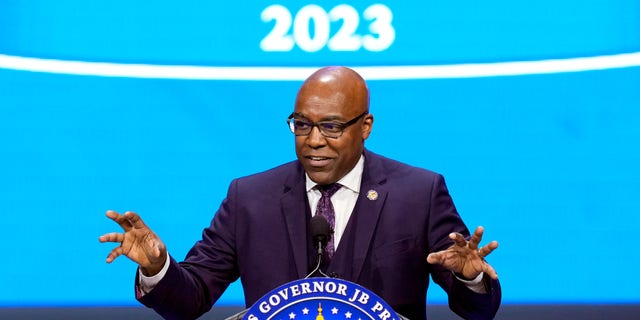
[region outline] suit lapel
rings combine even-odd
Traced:
[[[353,213],[355,218],[352,222],[357,226],[358,234],[353,237],[355,239],[354,248],[354,253],[356,257],[362,257],[362,259],[354,259],[352,274],[354,280],[359,278],[365,259],[368,254],[381,212],[387,196],[387,191],[384,185],[386,179],[379,157],[367,151],[365,151],[365,166],[363,174],[360,193]]]
[[[282,213],[286,222],[290,242],[293,252],[295,264],[299,279],[305,277],[308,270],[307,225],[306,219],[308,202],[306,197],[305,182],[304,174],[299,164],[295,173],[289,176],[285,184],[285,188],[284,193],[281,199]]]

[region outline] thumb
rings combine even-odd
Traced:
[[[428,263],[433,264],[440,263],[441,257],[441,255],[437,253],[430,253],[427,257],[427,261]]]

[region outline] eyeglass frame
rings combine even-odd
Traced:
[[[309,122],[303,121],[304,122],[310,125],[309,133],[305,134],[295,134],[295,117],[296,113],[294,111],[287,119],[287,123],[291,132],[296,136],[306,136],[310,135],[314,127],[317,127],[322,136],[328,138],[336,139],[341,137],[344,132],[347,128],[355,123],[363,117],[368,114],[368,111],[364,111],[364,112],[350,120],[345,122],[334,121],[330,120],[314,122],[308,121]],[[321,125],[324,123],[329,123],[336,126],[340,128],[340,131],[335,133],[338,136],[327,135],[323,130]]]

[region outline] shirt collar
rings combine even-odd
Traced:
[[[354,168],[350,171],[343,177],[336,182],[343,186],[359,194],[364,166],[364,155],[361,156]],[[307,192],[313,189],[317,184],[311,180],[309,176],[305,172],[306,180],[306,188]]]

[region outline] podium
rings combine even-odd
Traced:
[[[385,301],[369,290],[355,283],[335,278],[318,277],[298,280],[280,286],[265,295],[253,304],[250,308],[228,318],[225,320],[331,320],[335,319],[346,320],[350,319],[357,320],[406,320],[408,319],[396,313]]]

